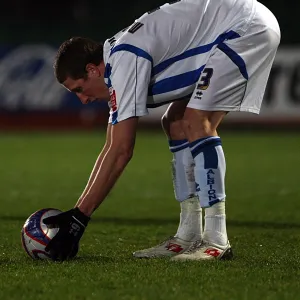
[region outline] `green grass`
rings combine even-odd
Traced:
[[[105,141],[102,133],[48,134],[44,133],[26,134],[2,134],[0,152],[1,157],[0,168],[1,195],[0,212],[0,299],[130,299],[145,300],[172,299],[299,299],[300,253],[300,184],[299,179],[300,157],[300,134],[272,133],[222,133],[223,145],[227,160],[227,207],[228,233],[235,255],[234,261],[195,262],[177,263],[167,259],[137,260],[130,254],[135,250],[153,245],[176,232],[180,207],[174,199],[170,171],[170,155],[164,135],[160,133],[139,132],[134,158],[104,204],[96,211],[82,240],[78,258],[71,262],[57,263],[30,260],[21,247],[20,231],[25,219],[36,210],[49,206],[67,210],[73,206],[84,187],[97,155]]]

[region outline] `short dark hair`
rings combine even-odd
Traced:
[[[66,40],[59,48],[55,58],[54,66],[54,72],[58,82],[62,83],[69,77],[75,79],[86,78],[86,64],[91,63],[98,65],[103,61],[103,44],[97,42],[93,40],[88,38],[78,37],[73,37],[73,38]]]

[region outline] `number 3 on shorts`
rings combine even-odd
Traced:
[[[209,87],[211,78],[212,78],[213,74],[213,69],[211,68],[205,68],[202,73],[198,84],[196,89],[205,90]]]

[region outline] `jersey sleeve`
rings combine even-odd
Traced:
[[[110,99],[109,103],[110,111],[109,123],[114,125],[121,121],[135,116],[139,117],[147,115],[148,111],[146,106],[147,102],[148,88],[150,80],[152,65],[150,61],[133,53],[125,51],[120,51],[113,54],[108,61],[106,68],[108,71],[106,82],[109,88],[110,95]]]

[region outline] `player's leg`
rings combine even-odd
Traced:
[[[219,258],[231,258],[232,254],[226,231],[225,196],[225,186],[224,182],[226,165],[221,140],[216,131],[226,112],[231,111],[242,111],[259,113],[268,78],[280,39],[280,31],[276,20],[270,11],[261,4],[257,4],[257,12],[253,21],[245,36],[221,43],[210,58],[187,107],[184,118],[185,122],[185,133],[189,140],[192,153],[195,163],[195,178],[201,206],[205,209],[205,223],[202,243],[194,244],[188,251],[173,258],[175,260],[198,260]],[[249,45],[257,45],[250,49]]]
[[[151,248],[137,251],[133,255],[137,257],[154,257],[173,256],[183,252],[196,240],[202,240],[202,211],[198,197],[196,194],[194,174],[194,161],[189,147],[189,143],[182,127],[184,112],[189,99],[174,102],[170,104],[166,112],[162,118],[162,126],[169,141],[169,147],[173,157],[172,162],[173,182],[175,197],[180,205],[180,222],[176,234],[172,236],[160,244]]]
[[[175,198],[180,204],[181,210],[180,217],[180,221],[177,232],[175,236],[186,241],[202,240],[202,211],[196,191],[194,172],[195,163],[189,146],[189,142],[184,131],[183,124],[183,118],[186,106],[190,99],[172,103],[162,118],[162,126],[169,142],[169,148],[174,158],[171,160],[173,174],[172,175]]]
[[[190,147],[195,163],[195,177],[197,192],[200,199],[201,206],[205,209],[205,223],[203,235],[203,239],[196,243],[188,250],[190,254],[182,254],[178,259],[186,259],[186,255],[190,259],[205,259],[217,257],[220,258],[231,258],[232,254],[231,247],[227,235],[225,205],[225,178],[226,164],[221,139],[217,133],[218,126],[226,114],[224,111],[205,111],[187,107],[184,117],[184,129],[190,143]]]
[[[84,190],[78,200],[76,206],[78,206],[82,200],[82,199],[86,194],[90,188],[91,185],[97,173],[97,171],[102,163],[103,160],[107,152],[111,145],[111,132],[112,126],[110,123],[107,125],[106,136],[106,141],[104,146],[101,152],[96,161],[93,169],[87,184]]]

